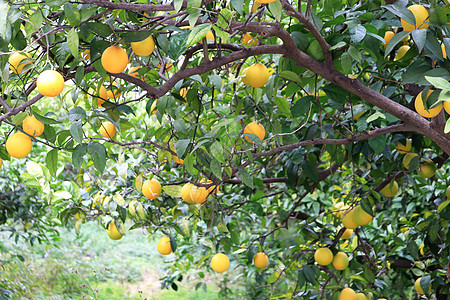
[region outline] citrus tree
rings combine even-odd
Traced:
[[[428,2],[331,0],[298,2],[284,0],[168,1],[45,0],[38,3],[0,0],[1,95],[0,136],[1,177],[0,228],[11,231],[13,236],[35,239],[59,224],[74,225],[78,233],[86,220],[98,220],[112,240],[125,239],[127,231],[142,227],[159,239],[158,252],[175,257],[167,263],[167,275],[161,279],[163,287],[176,289],[184,274],[201,279],[207,273],[223,273],[222,297],[258,299],[279,298],[314,299],[417,299],[421,297],[448,299],[450,287],[450,205],[447,174],[449,168],[450,96],[450,50],[449,1]],[[246,289],[243,295],[231,288],[239,279]]]

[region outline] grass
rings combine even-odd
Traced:
[[[24,241],[15,242],[8,239],[6,234],[0,232],[0,262],[4,268],[0,268],[0,286],[13,293],[12,299],[44,299],[48,300],[89,299],[111,300],[116,299],[197,299],[219,299],[216,284],[208,284],[206,293],[203,289],[196,291],[195,286],[196,282],[188,282],[184,281],[178,284],[178,291],[170,290],[161,290],[159,278],[163,276],[164,259],[156,250],[156,241],[149,241],[149,235],[138,230],[128,232],[126,236],[118,241],[111,241],[102,227],[96,223],[87,223],[82,225],[81,233],[78,237],[74,231],[63,228],[60,229],[61,239],[53,244],[44,244],[32,246]],[[11,253],[23,256],[24,261],[19,260],[17,256]],[[0,300],[2,295],[0,288]]]

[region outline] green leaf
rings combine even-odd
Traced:
[[[309,45],[309,40],[307,36],[303,33],[299,31],[295,31],[291,33],[291,35],[298,49],[304,52],[306,51]]]
[[[175,147],[176,153],[178,158],[182,158],[186,151],[186,150],[190,143],[190,140],[188,139],[183,139],[185,140],[180,140],[176,142]]]
[[[378,137],[372,138],[368,140],[369,144],[374,151],[377,155],[383,153],[383,151],[386,146],[387,140],[385,135],[379,135]]]
[[[450,117],[446,122],[445,128],[444,129],[444,133],[446,134],[450,132]]]
[[[357,25],[357,26],[350,28],[350,36],[353,42],[357,44],[359,43],[363,40],[367,33],[367,29],[363,26],[360,24]]]
[[[43,17],[41,11],[42,10],[37,10],[28,18],[29,22],[26,22],[25,26],[25,30],[28,35],[29,35],[40,29],[43,21]]]
[[[80,107],[75,107],[69,111],[68,116],[69,121],[76,121],[86,117],[86,113],[84,109]]]
[[[125,32],[120,35],[124,41],[128,43],[135,42],[139,42],[144,40],[150,36],[152,32],[148,31],[135,31],[133,32]]]
[[[56,149],[52,149],[47,153],[46,160],[46,165],[52,176],[55,177],[56,175],[58,159],[58,150]]]
[[[67,44],[70,51],[75,58],[78,58],[79,54],[78,47],[79,49],[79,38],[77,33],[74,28],[72,28],[67,35]]]
[[[282,5],[280,1],[279,0],[275,0],[277,1],[271,2],[268,5],[269,10],[277,21],[279,22],[281,21],[282,11]]]
[[[112,33],[112,29],[108,25],[100,23],[94,22],[89,22],[91,23],[87,23],[87,24],[90,29],[101,37],[105,38],[111,35]]]
[[[309,161],[305,160],[301,162],[300,165],[303,171],[306,176],[307,177],[315,182],[317,182],[319,181],[318,172],[316,165]]]
[[[87,150],[88,154],[90,155],[92,159],[97,170],[102,174],[106,166],[106,150],[105,146],[96,141],[95,141],[88,143]]]
[[[77,143],[82,143],[83,138],[83,134],[82,125],[83,125],[81,120],[79,120],[71,124],[70,128],[70,132],[75,141],[79,142]]]
[[[241,15],[243,15],[243,9],[245,2],[245,0],[231,0],[231,6]]]
[[[80,25],[81,19],[80,11],[74,7],[74,5],[70,3],[65,3],[64,6],[64,10],[65,16],[68,20],[70,25],[74,27]]]
[[[315,101],[313,96],[306,96],[297,100],[293,106],[291,111],[292,115],[292,117],[297,118],[304,116],[305,116],[310,109],[311,107],[311,102]]]
[[[410,34],[410,32],[408,31],[403,31],[394,35],[386,47],[385,53],[384,57],[386,58],[388,56],[398,43],[402,42],[400,41],[402,40]]]
[[[278,76],[285,79],[299,83],[301,83],[301,80],[299,76],[295,73],[294,72],[285,70],[278,73]]]
[[[446,200],[448,201],[445,201],[441,203],[440,204],[437,209],[437,213],[441,213],[443,209],[444,209],[450,204],[450,200]]]
[[[211,159],[210,168],[214,175],[215,176],[220,179],[222,179],[222,169],[221,164],[215,159],[213,158]]]
[[[201,41],[211,29],[212,25],[212,24],[207,23],[209,24],[201,24],[195,27],[194,28],[190,33],[187,39],[186,43],[186,47],[190,47]]]
[[[348,44],[345,42],[341,41],[336,44],[330,47],[329,50],[330,51],[346,46]]]
[[[181,9],[183,4],[183,0],[174,0],[174,8],[176,13],[178,13]]]
[[[425,76],[425,79],[431,84],[437,88],[440,89],[448,91],[450,91],[450,82],[443,78],[439,77],[437,77]]]
[[[221,10],[218,15],[217,26],[218,26],[222,29],[229,29],[229,25],[233,19],[232,14],[230,10],[226,8],[225,8]]]
[[[28,113],[24,112],[21,112],[17,114],[18,115],[13,116],[12,120],[11,120],[13,124],[18,125],[22,123],[24,119],[28,116]]]
[[[418,259],[418,255],[419,251],[417,244],[413,241],[410,240],[407,245],[407,249],[410,254],[414,259]]]
[[[164,186],[163,189],[165,193],[172,197],[181,197],[181,192],[182,186],[180,185],[166,185],[168,186]]]
[[[432,221],[428,227],[428,237],[430,241],[430,242],[435,243],[437,239],[440,226],[439,222],[435,221]]]
[[[427,30],[414,30],[410,33],[412,33],[412,37],[417,48],[419,53],[422,51],[425,45],[426,41],[427,34]]]
[[[415,18],[412,12],[409,10],[403,5],[401,0],[399,4],[395,3],[392,5],[387,5],[381,6],[381,7],[386,9],[398,17],[405,20],[406,21],[411,24],[415,24]]]
[[[223,163],[225,163],[224,152],[222,145],[220,142],[216,141],[211,145],[210,149],[212,156],[220,162]]]
[[[275,101],[277,105],[279,115],[285,116],[287,117],[291,117],[291,111],[287,99],[283,97],[275,97]]]
[[[432,276],[428,275],[423,277],[420,279],[420,286],[422,290],[424,293],[428,293],[429,289],[430,289],[431,277]]]
[[[315,274],[313,268],[310,266],[305,266],[303,269],[303,273],[305,276],[307,281],[311,283],[311,284],[315,284]]]
[[[176,130],[185,134],[187,133],[187,127],[186,122],[182,119],[178,119],[174,121],[174,127]]]
[[[246,170],[247,169],[241,168],[243,167],[238,167],[238,173],[241,179],[244,184],[251,188],[253,188],[253,180],[251,176]]]
[[[74,150],[72,153],[72,164],[73,164],[75,169],[78,170],[80,169],[83,162],[83,156],[87,153],[87,149],[86,144],[78,144],[74,149]]]

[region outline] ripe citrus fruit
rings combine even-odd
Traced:
[[[58,72],[53,70],[46,70],[39,75],[36,82],[37,87],[39,92],[44,96],[53,97],[57,96],[61,93],[64,88],[64,79],[62,75]]]
[[[362,209],[361,205],[355,206],[353,216],[355,221],[359,226],[363,226],[368,224],[372,221],[373,217]]]
[[[399,189],[398,184],[395,180],[392,185],[392,187],[390,183],[385,186],[381,191],[382,194],[386,197],[393,197],[397,194]]]
[[[386,47],[389,42],[392,38],[393,36],[394,38],[395,34],[393,31],[387,31],[385,32],[384,41],[386,41],[382,44]]]
[[[252,134],[256,135],[261,141],[264,139],[265,135],[265,128],[259,123],[255,122],[251,122],[244,128],[244,132],[244,136],[247,141],[252,142],[250,138],[247,136],[245,134],[249,133]]]
[[[195,186],[191,183],[187,183],[182,187],[181,192],[181,196],[184,201],[190,204],[193,203],[195,203],[192,199],[190,195],[191,188]]]
[[[348,239],[352,236],[353,232],[353,229],[346,229],[343,234],[342,233],[341,239]]]
[[[40,136],[43,133],[44,129],[44,123],[43,123],[38,120],[33,116],[29,116],[24,119],[22,126],[24,131],[25,132],[30,135],[36,137]]]
[[[443,59],[447,59],[447,55],[445,46],[442,42],[441,47],[441,48],[443,55]]]
[[[315,252],[314,257],[316,262],[320,265],[326,266],[327,265],[331,263],[333,259],[333,255],[332,251],[328,248],[324,247],[320,248],[318,248]]]
[[[417,293],[421,294],[419,295],[423,295],[425,294],[420,285],[420,282],[422,277],[419,277],[415,282],[414,286]],[[429,293],[431,289],[431,286],[429,286],[427,293]]]
[[[31,62],[20,63],[25,59],[30,58],[31,58],[30,54],[25,52],[26,53],[14,53],[10,55],[8,62],[9,62],[10,70],[15,73],[18,74],[22,74],[22,71],[25,66],[29,64],[31,64]]]
[[[157,104],[157,100],[155,100],[152,104],[150,109],[150,113],[151,112],[155,115],[157,114],[157,110],[156,108]]]
[[[408,51],[410,50],[410,46],[408,45],[404,45],[399,48],[395,57],[395,60],[399,60],[403,58]]]
[[[218,253],[213,256],[211,260],[211,266],[214,271],[220,273],[224,272],[229,269],[230,263],[229,259],[225,254],[221,253]]]
[[[107,72],[114,73],[120,73],[125,70],[128,63],[128,56],[125,50],[118,46],[110,46],[104,51],[101,57],[101,61],[102,65]]]
[[[246,46],[256,46],[258,43],[258,39],[250,34],[249,32],[248,32],[244,34],[243,39],[243,44]]]
[[[402,154],[406,154],[406,153],[410,152],[410,151],[412,147],[411,141],[409,139],[405,139],[405,141],[404,142],[400,140],[397,144],[397,146],[396,148],[398,152]]]
[[[104,137],[112,139],[115,135],[116,133],[116,129],[113,123],[112,123],[108,121],[102,123],[99,132]]]
[[[359,226],[354,217],[354,209],[349,210],[351,211],[346,212],[343,218],[342,217],[342,222],[345,228],[351,229],[355,229]]]
[[[89,60],[91,56],[90,55],[90,50],[88,49],[86,50],[84,50],[81,55],[81,57],[85,60]]]
[[[168,72],[172,69],[173,65],[173,64],[172,60],[167,61],[169,62],[166,61],[165,68],[164,72]],[[158,72],[161,68],[161,64],[158,64],[157,68]]]
[[[268,264],[268,260],[269,262],[268,256],[263,252],[258,252],[254,257],[254,265],[258,268],[265,268]]]
[[[213,185],[211,186],[207,189],[208,193],[219,193],[219,187],[215,186],[217,185]],[[202,178],[200,181],[201,184],[209,185],[213,183],[212,181],[205,178]]]
[[[142,192],[145,197],[149,199],[156,199],[160,194],[162,190],[161,184],[160,183],[157,179],[153,178],[153,179],[145,181],[142,186]]]
[[[138,71],[142,67],[138,66],[134,66],[136,67],[131,67],[129,71],[128,72],[129,75],[138,79],[142,80],[142,78]]]
[[[168,255],[172,253],[172,249],[170,243],[170,237],[166,236],[163,236],[159,241],[157,245],[158,252],[163,255]]]
[[[432,108],[428,108],[428,110],[425,110],[425,109],[422,98],[423,96],[423,92],[422,92],[417,95],[417,96],[415,100],[415,108],[418,114],[424,117],[428,118],[432,118],[439,114],[443,107],[442,103],[440,103],[436,106]],[[427,99],[433,91],[433,90],[430,89],[427,94]]]
[[[357,298],[356,294],[354,290],[350,288],[345,288],[340,292],[339,299],[340,300],[357,300]]]
[[[443,106],[445,110],[447,113],[448,114],[450,114],[450,101],[443,101],[442,104],[443,102]]]
[[[124,235],[120,233],[117,228],[115,222],[122,222],[119,220],[112,220],[108,225],[107,232],[108,236],[113,240],[120,240],[123,236]]]
[[[269,3],[277,1],[275,0],[257,0],[255,1],[261,4]]]
[[[101,107],[104,102],[105,104],[105,100],[108,99],[108,96],[106,88],[102,85],[99,90],[98,99],[97,101],[98,107]]]
[[[256,63],[243,70],[242,75],[244,79],[245,76],[245,82],[243,78],[244,83],[249,85],[255,88],[259,88],[264,86],[267,83],[270,76],[270,73],[266,66],[260,63]]]
[[[155,47],[155,43],[152,35],[150,35],[150,36],[143,40],[138,42],[131,42],[131,46],[135,54],[139,55],[140,56],[149,56],[153,52]]]
[[[209,194],[205,187],[200,187],[193,185],[193,186],[190,191],[190,197],[193,202],[198,203],[203,203],[206,201]]]
[[[421,5],[416,4],[408,7],[408,11],[409,9],[413,14],[415,18],[415,24],[408,23],[408,22],[403,19],[400,20],[402,25],[403,29],[407,31],[412,31],[415,29],[424,29],[428,28],[429,24],[427,23],[429,15],[428,11],[425,7]]]
[[[418,171],[418,175],[423,178],[430,178],[434,176],[436,168],[433,162],[431,161],[426,161],[421,163],[419,168]]]
[[[0,157],[0,169],[2,166],[2,159]]]
[[[365,294],[361,293],[358,293],[356,294],[357,298],[355,299],[360,300],[368,300],[367,296]]]
[[[30,138],[30,137],[23,133],[19,132],[11,135],[8,138],[5,145],[7,151],[12,157],[17,158],[23,158],[27,156],[31,151],[32,147],[32,142]]]
[[[349,264],[349,260],[347,254],[343,252],[338,252],[334,257],[332,263],[333,267],[337,270],[343,270],[347,268]]]
[[[174,161],[179,164],[184,164],[184,160],[183,159],[179,159],[177,156],[173,156]]]
[[[187,88],[182,88],[180,91],[180,96],[181,96],[186,99],[187,95],[188,92],[190,88],[189,87]]]

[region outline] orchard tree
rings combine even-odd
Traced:
[[[11,238],[26,238],[32,243],[52,236],[57,225],[73,225],[79,233],[85,220],[99,220],[112,242],[127,239],[127,231],[145,227],[151,236],[159,237],[158,252],[175,257],[167,263],[167,274],[161,279],[163,287],[176,289],[184,274],[201,279],[208,273],[220,272],[222,297],[257,299],[281,298],[304,299],[448,299],[450,287],[450,193],[448,178],[450,146],[450,82],[450,17],[448,0],[419,1],[347,0],[300,1],[276,0],[213,0],[137,1],[80,0],[12,1],[0,0],[1,95],[0,100],[0,227],[11,232]],[[244,295],[229,287],[239,281],[247,288]]]

